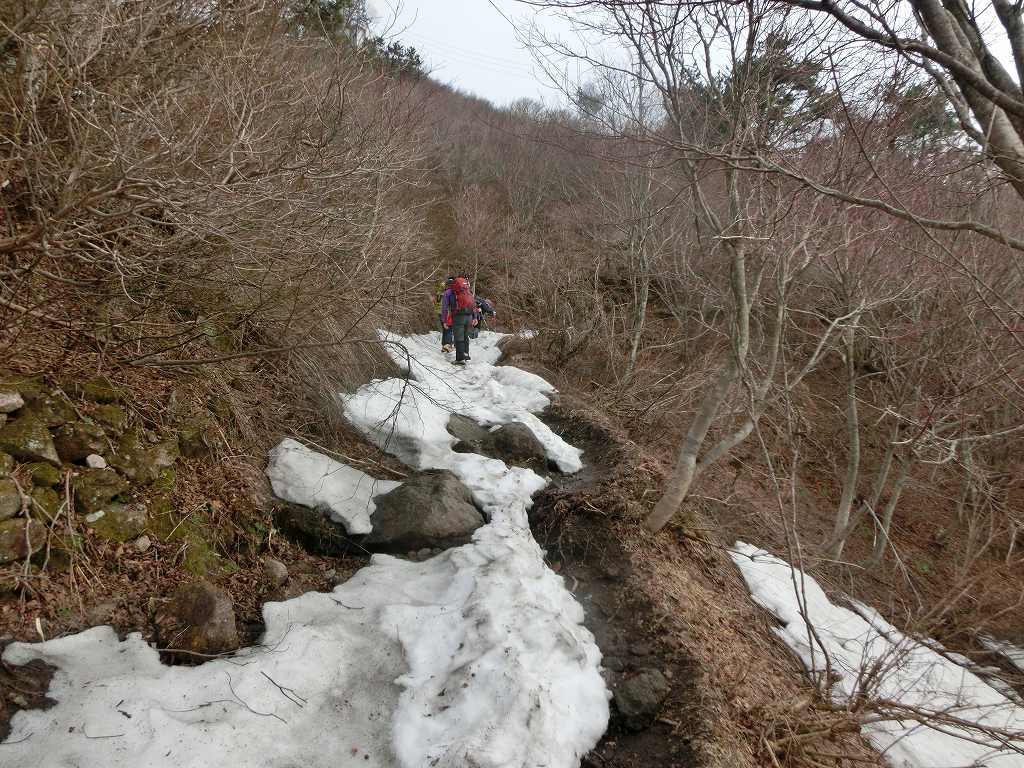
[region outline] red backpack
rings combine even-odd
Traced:
[[[462,277],[458,277],[452,284],[452,289],[454,294],[456,306],[459,311],[475,309],[476,304],[474,294],[471,292],[468,280]]]

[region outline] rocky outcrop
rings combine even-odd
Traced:
[[[207,582],[201,581],[184,585],[177,590],[172,598],[156,610],[155,620],[157,638],[162,650],[188,661],[199,662],[210,656],[229,652],[239,647],[239,637],[235,620],[232,600],[227,593]]]
[[[373,529],[362,541],[363,546],[376,550],[404,552],[429,547],[447,547],[467,543],[475,530],[484,524],[483,516],[473,504],[470,490],[449,470],[428,470],[408,478],[397,488],[374,499],[376,509],[371,518]]]

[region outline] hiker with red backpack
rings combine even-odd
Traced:
[[[452,328],[456,354],[455,365],[464,365],[470,359],[469,350],[469,333],[472,323],[476,306],[476,301],[467,278],[460,275],[452,282],[450,289],[446,291],[442,305],[442,321],[445,328]]]

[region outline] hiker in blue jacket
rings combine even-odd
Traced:
[[[453,351],[454,337],[452,327],[452,320],[455,309],[452,288],[455,278],[454,276],[448,276],[440,290],[435,302],[441,331],[441,348],[443,353]]]

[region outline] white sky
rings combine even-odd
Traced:
[[[510,20],[524,28],[535,22],[549,33],[562,34],[568,31],[566,22],[536,11],[512,0],[432,0],[371,0],[371,7],[377,18],[377,31],[416,48],[434,78],[502,106],[524,96],[549,102],[560,102],[558,91],[552,88],[543,72],[536,67],[530,53],[520,41]]]

